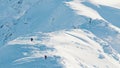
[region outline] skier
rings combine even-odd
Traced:
[[[92,23],[92,19],[90,17],[89,23]]]
[[[45,54],[44,58],[47,59],[47,56]]]
[[[32,41],[33,41],[33,38],[29,39]]]

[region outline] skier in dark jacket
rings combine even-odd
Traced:
[[[47,56],[45,54],[44,58],[47,59]]]
[[[89,22],[90,23],[92,23],[92,19],[90,17]]]
[[[33,38],[29,39],[32,41],[33,41]]]

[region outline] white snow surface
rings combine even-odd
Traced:
[[[89,17],[93,19],[100,19],[104,20],[99,14],[97,11],[91,8],[84,5],[80,2],[78,1],[80,0],[76,1],[78,0],[73,0],[75,1],[67,2],[65,3],[68,4],[72,9],[76,10],[77,14],[82,15]],[[88,10],[89,10],[89,11],[88,12]]]
[[[118,0],[89,0],[90,2],[97,6],[102,5],[108,6],[120,9],[120,1]]]
[[[54,56],[59,56],[61,58],[59,63],[63,65],[63,68],[94,68],[96,67],[101,68],[107,68],[105,67],[112,68],[119,68],[120,66],[119,61],[117,61],[111,57],[111,56],[104,52],[103,47],[104,46],[101,46],[99,42],[95,42],[95,41],[96,40],[92,39],[96,37],[91,33],[83,30],[77,29],[76,30],[64,31],[60,31],[49,33],[46,35],[49,37],[45,37],[44,40],[41,41],[35,40],[41,38],[38,36],[34,38],[33,36],[34,40],[35,39],[32,43],[29,39],[29,37],[21,37],[12,41],[8,42],[8,45],[12,45],[13,46],[17,44],[23,45],[24,44],[28,46],[32,46],[35,47],[33,46],[39,45],[37,46],[46,45],[47,47],[54,48],[54,50],[52,51],[48,51],[50,50],[43,52],[41,50],[34,48],[33,49],[33,51],[36,51],[30,54],[32,55],[28,57],[35,58],[39,58],[44,56],[42,55],[46,55],[50,57],[50,56],[54,58]],[[14,61],[16,62],[14,63],[22,63],[30,61],[31,59],[27,57],[22,58]],[[113,53],[111,54],[114,54],[114,50]],[[41,61],[40,64],[42,64]],[[47,65],[49,65],[48,63]],[[119,55],[118,56],[119,58]],[[25,61],[26,60],[28,61]]]
[[[120,31],[120,0],[0,0],[0,68],[120,68]],[[47,57],[47,59],[45,59],[45,54]],[[33,38],[33,41],[31,41],[31,38]]]

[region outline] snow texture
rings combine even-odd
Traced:
[[[0,0],[0,68],[120,68],[120,31],[120,1],[118,0]]]

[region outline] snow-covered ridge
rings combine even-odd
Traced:
[[[120,4],[119,6],[120,2],[119,0],[113,0],[115,1],[109,0],[103,0],[105,1],[101,0],[73,0],[69,2],[66,2],[67,5],[71,7],[74,11],[76,11],[77,14],[80,15],[86,16],[93,19],[101,19],[108,22],[113,23],[111,24],[115,25],[115,28],[118,28],[116,26],[120,27],[120,24],[117,23],[120,22],[118,18],[120,15],[119,16],[120,12]]]
[[[120,15],[120,7],[119,5],[120,1],[118,0],[103,0],[69,0],[15,0],[0,0],[0,54],[0,68],[32,68],[30,67],[37,68],[41,67],[44,68],[119,68],[120,66],[120,41],[119,43],[120,37],[120,19],[119,21]],[[49,56],[47,60],[44,59],[44,55],[45,55]],[[30,37],[31,38],[35,39],[32,41],[30,41]]]
[[[95,6],[90,6],[82,3],[89,3],[89,1],[85,0],[80,1],[82,0],[64,1],[58,1],[48,0],[50,1],[42,0],[27,1],[20,0],[20,2],[19,4],[19,0],[17,1],[9,0],[11,1],[5,1],[1,0],[1,9],[3,9],[0,14],[1,16],[0,20],[1,20],[0,26],[1,28],[0,37],[2,40],[0,41],[2,45],[3,41],[4,43],[11,38],[11,39],[16,37],[20,35],[23,35],[29,33],[38,31],[47,32],[55,31],[65,29],[71,29],[77,26],[79,26],[84,23],[89,23],[91,18],[91,21],[95,19],[99,19],[116,25],[119,26],[120,24],[116,22],[120,22],[118,18],[119,18],[120,15],[117,16],[117,18],[113,15],[115,14],[110,14],[110,18],[112,16],[114,16],[110,19],[108,18],[109,16],[105,17],[106,9],[101,9],[100,8],[95,9],[92,8]],[[115,30],[115,31],[120,32],[120,28],[110,24],[110,27]],[[75,13],[77,13],[80,15],[75,15]],[[102,11],[100,12],[99,13],[99,9]],[[8,4],[7,6],[3,4]],[[74,13],[73,11],[78,11]],[[102,13],[104,10],[105,12],[105,13]],[[49,3],[46,5],[44,4]],[[3,8],[6,7],[8,8]],[[115,12],[116,13],[119,11]],[[14,37],[13,35],[14,33]],[[38,13],[40,14],[37,14]]]
[[[93,19],[100,19],[104,20],[99,14],[96,10],[91,9],[91,8],[84,5],[80,2],[72,1],[70,2],[66,2],[66,4],[68,4],[72,9],[76,10],[77,14],[89,17]],[[88,12],[88,10],[89,10],[89,11]]]
[[[118,0],[113,0],[115,1],[111,0],[89,0],[91,3],[97,6],[102,5],[108,6],[120,9],[120,1]]]
[[[20,58],[14,61],[15,64],[23,64],[27,62],[31,62],[36,61],[33,59],[37,58],[41,59],[44,58],[44,55],[48,55],[46,56],[51,57],[54,59],[55,57],[59,57],[61,58],[57,60],[59,61],[58,63],[59,65],[57,66],[61,65],[65,68],[86,68],[84,67],[93,68],[97,67],[102,68],[108,67],[111,68],[115,67],[119,68],[120,67],[119,62],[120,62],[119,59],[120,56],[108,45],[107,44],[106,42],[102,42],[102,40],[98,39],[99,40],[98,42],[96,37],[91,33],[85,30],[86,31],[78,29],[75,30],[63,31],[59,31],[50,33],[43,35],[43,37],[41,36],[41,32],[39,35],[39,33],[35,34],[35,36],[21,37],[12,41],[8,42],[8,47],[10,46],[14,46],[16,47],[17,45],[22,47],[22,45],[26,46],[26,49],[32,48],[30,49],[33,51],[29,52],[23,52],[23,55],[27,57]],[[51,66],[49,67],[54,67],[54,65],[49,63],[47,65]],[[47,47],[42,49],[41,49],[44,44]],[[35,39],[32,41],[30,41],[30,39],[31,37]],[[49,62],[51,60],[48,58],[48,60],[45,60]],[[41,40],[37,40],[41,38],[43,39]],[[44,63],[40,62],[41,65]],[[100,42],[101,40],[102,44]],[[40,48],[40,49],[38,48],[39,46]]]

